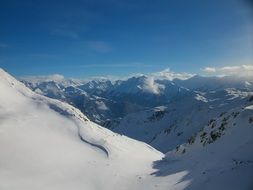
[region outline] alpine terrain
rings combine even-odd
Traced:
[[[2,154],[0,158],[0,189],[8,190],[15,189],[45,189],[59,190],[67,189],[112,190],[127,189],[189,190],[238,189],[249,190],[253,189],[253,84],[253,80],[244,78],[216,77],[210,78],[196,76],[186,79],[167,79],[149,76],[137,76],[121,81],[99,80],[86,82],[62,79],[58,80],[48,80],[22,79],[23,84],[1,69],[0,77],[0,150]]]

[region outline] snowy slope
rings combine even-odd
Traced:
[[[158,177],[158,182],[157,189],[174,189],[197,190],[205,189],[206,190],[221,190],[225,189],[234,190],[249,190],[253,189],[253,153],[252,149],[253,145],[253,107],[252,102],[246,105],[236,108],[217,118],[215,118],[195,136],[188,139],[188,143],[179,146],[174,150],[167,153],[165,158],[161,161],[155,162],[154,167],[159,170],[152,174]],[[157,179],[150,177],[147,180],[150,184],[157,183]]]
[[[152,162],[161,158],[163,155],[146,144],[118,135],[91,122],[78,110],[68,104],[36,94],[2,70],[0,70],[0,150],[2,153],[0,159],[0,189],[23,189],[27,190],[32,189],[53,189],[51,190],[64,189],[132,189],[138,181],[137,175],[147,174],[153,171]]]
[[[110,125],[107,127],[118,133],[146,142],[164,153],[173,149],[178,145],[186,142],[189,137],[200,130],[205,125],[214,117],[217,117],[224,112],[242,105],[248,102],[249,98],[253,96],[253,91],[232,89],[229,88],[224,90],[207,92],[208,93],[195,92],[170,102],[167,106],[162,106],[147,110],[127,115],[118,123]]]

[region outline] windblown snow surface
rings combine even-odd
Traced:
[[[139,183],[138,176],[142,176],[155,171],[152,167],[152,162],[161,158],[163,155],[148,145],[114,133],[91,122],[78,110],[67,104],[38,95],[29,90],[25,86],[3,71],[1,69],[0,74],[0,147],[1,154],[0,161],[0,189],[6,190],[13,189],[35,190],[36,189],[51,190],[64,189],[68,190],[81,189],[91,190],[100,189],[133,189],[136,183]]]
[[[175,190],[230,189],[234,190],[243,189],[253,189],[253,107],[250,102],[226,113],[213,120],[186,143],[181,145],[164,155],[146,144],[114,133],[91,122],[77,109],[65,103],[42,96],[33,92],[4,71],[0,69],[0,189],[7,190],[85,190],[101,190],[142,189]]]

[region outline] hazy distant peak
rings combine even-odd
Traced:
[[[35,82],[39,83],[37,82],[50,82],[48,81],[60,82],[66,79],[65,78],[63,75],[57,74],[51,74],[53,75],[49,75],[33,76],[21,77],[21,79],[23,79],[27,81]]]

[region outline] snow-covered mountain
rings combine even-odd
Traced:
[[[179,86],[168,80],[158,80],[153,77],[143,76],[136,77],[132,77],[126,80],[111,81],[109,80],[94,80],[84,83],[74,83],[73,81],[63,80],[59,81],[53,80],[41,80],[41,78],[32,80],[30,77],[28,81],[26,78],[21,80],[25,85],[34,91],[45,96],[67,102],[81,110],[85,114],[93,121],[100,124],[108,123],[108,120],[117,120],[125,116],[125,115],[157,106],[166,104],[173,98],[189,93],[189,90]]]
[[[155,160],[160,159],[163,155],[148,145],[116,134],[91,122],[77,109],[65,103],[44,97],[33,92],[2,70],[0,70],[0,146],[1,155],[0,160],[0,189],[23,189],[27,190],[36,189],[50,189],[54,190],[63,189],[109,189],[132,189],[139,180],[138,175],[148,174],[154,170],[151,163]]]
[[[168,124],[168,129],[165,129],[164,134],[159,134],[151,142],[159,142],[159,139],[163,139],[162,145],[169,151],[164,155],[146,144],[112,132],[90,121],[81,111],[66,103],[53,99],[48,98],[33,92],[4,71],[0,70],[0,151],[3,153],[0,158],[0,189],[28,190],[33,189],[50,189],[54,190],[71,189],[79,190],[83,189],[96,190],[106,189],[115,190],[121,189],[146,190],[194,190],[211,189],[249,190],[253,188],[252,178],[253,174],[253,98],[249,88],[242,90],[231,88],[215,91],[205,92],[193,91],[186,96],[174,99],[166,106],[156,108],[127,116],[122,121],[126,122],[129,117],[129,126],[123,126],[131,131],[136,120],[140,123],[140,137],[143,129],[151,133],[146,136],[151,137],[152,131],[151,127],[161,129],[162,124]],[[122,123],[115,127],[118,131]],[[141,122],[145,120],[145,127]],[[177,123],[168,123],[175,120]]]
[[[84,84],[67,86],[55,81],[40,81],[36,83],[26,80],[22,81],[33,90],[47,96],[65,101],[81,110],[88,118],[97,123],[116,132],[150,144],[164,153],[174,148],[177,144],[184,143],[190,136],[196,132],[211,119],[226,111],[244,104],[253,94],[253,77],[234,77],[229,76],[223,77],[204,77],[196,75],[185,80],[179,79],[170,80],[163,77],[158,77],[141,75],[132,77],[125,80],[112,81],[105,79],[90,81]]]
[[[163,78],[141,75],[143,76],[135,76],[125,80],[111,81],[107,79],[93,80],[86,82],[79,82],[62,78],[57,80],[53,78],[45,78],[44,80],[40,76],[38,79],[34,78],[25,78],[21,80],[23,83],[34,91],[49,97],[62,100],[74,105],[85,113],[83,108],[88,106],[82,105],[82,101],[87,102],[92,102],[99,98],[101,103],[97,103],[98,107],[94,102],[93,106],[102,111],[105,110],[114,110],[115,106],[107,102],[115,103],[119,109],[111,113],[108,113],[103,119],[97,120],[91,115],[87,115],[94,121],[102,123],[105,119],[104,118],[115,119],[137,111],[164,105],[168,104],[171,100],[190,95],[196,91],[204,93],[212,91],[219,91],[231,88],[253,90],[253,77],[249,78],[235,77],[204,77],[196,75],[185,80],[177,79],[170,80]],[[106,114],[104,113],[97,113],[96,116]],[[119,115],[119,110],[125,110],[121,112]],[[89,113],[94,111],[88,110]],[[77,99],[81,101],[76,101]]]
[[[250,76],[241,77],[243,76],[234,76],[214,77],[205,77],[197,75],[196,75],[186,80],[175,79],[174,82],[179,85],[187,88],[193,90],[204,91],[204,92],[208,91],[223,90],[221,89],[232,88],[238,88],[242,89],[243,88],[253,89],[253,76],[249,77]]]
[[[218,190],[228,189],[241,190],[248,190],[253,189],[253,153],[252,149],[253,145],[253,102],[249,102],[244,105],[229,111],[216,118],[212,119],[209,123],[197,133],[189,138],[186,143],[179,145],[173,150],[167,153],[163,160],[157,161],[154,163],[154,167],[158,170],[146,179],[150,185],[155,183],[157,189],[166,189],[173,190],[177,189],[192,190],[202,190],[200,189],[211,190],[215,189]],[[152,177],[154,176],[158,177],[158,179]],[[151,187],[146,189],[153,189]]]
[[[179,144],[186,142],[193,134],[197,133],[200,129],[214,118],[225,113],[229,110],[243,105],[249,102],[249,99],[253,97],[253,92],[246,90],[242,91],[234,89],[227,89],[219,91],[213,91],[206,93],[196,92],[179,99],[176,99],[170,102],[167,106],[163,106],[127,115],[117,124],[112,123],[107,127],[116,132],[148,143],[160,151],[165,152],[172,150]]]

